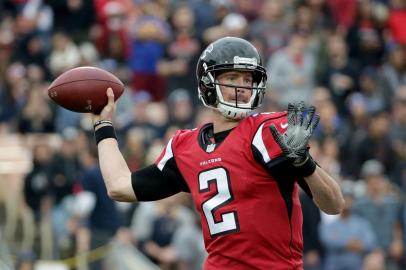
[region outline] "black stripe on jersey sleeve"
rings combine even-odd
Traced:
[[[290,163],[285,156],[281,156],[274,159],[265,164],[261,154],[255,146],[251,145],[253,154],[255,160],[265,168],[268,173],[274,177],[276,181],[283,181],[283,179],[293,177],[306,194],[311,198],[313,198],[312,192],[311,192],[309,187],[303,177],[299,176],[295,173],[296,168],[292,165]],[[281,178],[279,179],[275,178],[275,174]],[[284,165],[280,164],[282,163],[287,163]]]
[[[265,163],[265,162],[260,151],[252,144],[251,143],[251,147],[254,159],[260,164],[267,169],[272,167],[275,166],[281,162],[285,162],[286,160],[285,156],[280,156],[274,159],[272,159],[267,163]]]
[[[270,161],[266,166],[267,170],[273,178],[277,183],[282,196],[285,202],[287,209],[289,218],[291,218],[293,206],[292,195],[294,187],[296,176],[294,172],[292,172],[292,165],[287,161],[285,157],[282,156]]]
[[[155,164],[151,165],[139,170],[132,173],[132,186],[138,201],[150,201],[159,200],[173,195],[178,193],[182,191],[186,192],[190,192],[188,187],[185,181],[178,170],[175,162],[172,157],[165,165],[163,171],[159,170]]]

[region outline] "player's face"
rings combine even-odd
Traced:
[[[237,71],[229,71],[218,75],[217,79],[220,84],[233,85],[229,86],[220,85],[220,89],[223,95],[224,101],[233,103],[242,104],[248,103],[250,99],[252,94],[252,89],[247,89],[253,86],[253,78],[251,72]],[[249,87],[245,89],[244,87]]]

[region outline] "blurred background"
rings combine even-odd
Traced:
[[[188,194],[180,194],[158,202],[130,204],[113,202],[107,196],[98,165],[90,115],[69,112],[51,102],[46,91],[51,81],[68,69],[86,65],[97,66],[112,72],[126,84],[126,91],[119,100],[114,124],[119,138],[119,144],[130,168],[134,170],[154,161],[176,129],[193,127],[209,121],[207,111],[202,108],[197,98],[195,66],[202,49],[215,39],[226,36],[238,36],[248,39],[257,47],[268,70],[269,84],[263,111],[285,110],[288,101],[304,100],[317,107],[321,120],[313,138],[311,152],[322,167],[339,180],[346,198],[346,209],[340,216],[323,215],[306,196],[301,196],[304,216],[304,261],[306,270],[395,270],[406,269],[406,210],[405,206],[406,170],[406,0],[114,0],[0,0],[0,270],[92,269],[199,270],[205,255],[199,222]]]

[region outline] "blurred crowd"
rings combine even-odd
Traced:
[[[315,160],[341,183],[346,199],[345,211],[338,216],[328,216],[321,213],[306,196],[302,196],[305,270],[400,270],[406,267],[406,0],[76,0],[2,0],[0,4],[0,269],[31,269],[37,260],[63,260],[104,246],[114,240],[136,248],[162,269],[198,270],[205,255],[198,219],[189,195],[182,194],[157,202],[130,204],[113,202],[107,196],[98,164],[90,116],[67,111],[51,102],[47,94],[47,88],[52,80],[65,71],[78,66],[97,66],[112,72],[126,84],[126,90],[118,102],[114,124],[122,151],[132,171],[153,162],[175,130],[194,127],[209,121],[209,114],[198,102],[195,68],[201,50],[211,42],[223,36],[244,37],[255,45],[261,54],[268,72],[269,84],[263,111],[284,111],[288,102],[302,100],[317,107],[321,120],[311,143],[311,153]],[[102,255],[70,267],[77,269],[103,269]]]

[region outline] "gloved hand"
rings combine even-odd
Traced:
[[[305,167],[302,172],[303,176],[308,176],[305,174],[314,173],[315,168],[315,164],[310,156],[307,148],[309,140],[320,119],[319,115],[315,113],[316,107],[312,106],[306,109],[303,101],[298,103],[289,103],[287,116],[288,122],[287,130],[283,135],[279,132],[274,124],[271,124],[270,129],[275,140],[281,148],[284,154],[292,163],[296,167]],[[308,167],[310,162],[312,162],[311,166],[313,170],[311,173]]]

